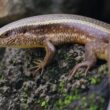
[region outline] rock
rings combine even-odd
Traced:
[[[21,18],[28,16],[32,16],[32,15],[44,13],[44,11],[41,10],[45,10],[45,12],[45,13],[50,11],[51,6],[50,8],[52,2],[50,1],[52,0],[47,0],[45,3],[45,0],[36,0],[38,1],[34,0],[10,0],[12,1],[8,0],[0,0],[0,24],[4,24],[8,23],[12,21],[14,21]]]
[[[22,17],[26,11],[26,8],[22,5],[24,4],[22,0],[10,0],[12,1],[8,0],[0,0],[0,23],[5,23],[10,21],[15,20]]]

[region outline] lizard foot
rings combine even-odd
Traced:
[[[32,67],[31,70],[34,70],[34,73],[31,75],[35,76],[38,71],[41,70],[41,75],[43,73],[45,65],[45,62],[41,60],[35,60],[34,63],[36,66]]]
[[[86,67],[86,69],[84,73],[85,73],[85,77],[86,76],[88,71],[91,67],[91,63],[87,61],[80,63],[75,66],[70,72],[69,75],[68,80],[71,80],[74,75],[76,74],[77,70],[81,67]]]

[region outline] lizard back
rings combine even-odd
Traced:
[[[74,42],[84,44],[91,40],[97,39],[101,39],[105,41],[107,41],[110,33],[109,28],[110,30],[110,25],[106,23],[93,19],[86,17],[76,15],[64,14],[52,14],[48,15],[43,15],[31,17],[25,18],[11,23],[0,28],[0,38],[4,38],[4,41],[6,41],[5,38],[7,38],[14,33],[15,34],[19,34],[18,36],[20,35],[19,33],[21,33],[23,37],[24,32],[29,32],[33,33],[38,37],[37,42],[38,40],[42,42],[43,41],[39,39],[50,39],[55,44],[70,42]],[[8,39],[10,40],[11,39],[12,41],[13,37],[12,37]],[[28,41],[27,44],[28,46]],[[23,40],[22,42],[24,42]],[[26,41],[26,38],[25,39]],[[8,40],[7,41],[8,43]]]

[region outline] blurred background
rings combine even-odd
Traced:
[[[87,16],[98,19],[108,22],[110,22],[110,0],[0,0],[0,24],[5,24],[9,22],[13,21],[17,19],[25,17],[30,16],[41,14],[56,13],[62,13],[77,14]]]

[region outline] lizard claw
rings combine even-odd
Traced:
[[[90,69],[91,65],[91,63],[86,61],[81,63],[80,63],[75,66],[69,73],[68,81],[69,79],[70,81],[75,74],[76,74],[77,70],[81,67],[86,67],[86,69],[84,73],[85,75],[86,76],[89,69]]]
[[[36,66],[33,67],[29,70],[34,70],[33,76],[35,76],[38,71],[41,70],[41,75],[43,73],[45,65],[44,61],[40,60],[37,60],[33,62]]]

